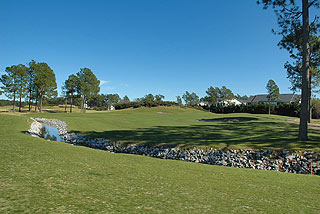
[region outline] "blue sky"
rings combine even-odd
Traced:
[[[290,93],[290,83],[287,79],[283,64],[290,58],[285,50],[280,50],[277,46],[280,37],[273,35],[270,30],[277,27],[276,18],[272,10],[264,10],[253,0],[231,0],[227,1],[209,0],[65,0],[46,1],[41,0],[0,0],[0,74],[4,73],[5,67],[20,63],[25,64],[33,59],[39,62],[46,62],[55,71],[59,92],[63,83],[70,74],[74,74],[84,67],[90,68],[102,82],[101,93],[117,93],[122,97],[127,94],[130,99],[141,97],[149,93],[165,95],[165,100],[176,100],[176,96],[181,95],[186,91],[195,92],[202,98],[209,86],[220,87],[224,85],[232,90],[235,94],[250,95],[267,92],[265,88],[268,80],[273,79],[278,84],[281,93]]]

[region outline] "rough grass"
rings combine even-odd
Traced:
[[[143,156],[120,154],[114,154],[102,151],[34,138],[23,133],[29,126],[28,116],[21,116],[0,114],[0,213],[319,213],[320,180],[318,176],[300,175],[267,171],[233,168],[199,164],[177,161],[156,159]],[[178,118],[172,122],[174,126],[180,126],[182,118]],[[68,121],[73,121],[77,115],[67,115]],[[122,122],[127,125],[124,129],[128,129],[129,120]],[[139,127],[149,126],[139,121]],[[155,116],[154,121],[159,121],[159,116]],[[203,117],[207,114],[198,112]],[[101,125],[106,119],[99,122]],[[77,127],[74,121],[73,128]],[[84,124],[78,126],[84,128]],[[153,115],[152,110],[148,111]]]
[[[237,114],[215,114],[191,109],[177,108],[142,108],[109,112],[99,112],[87,114],[67,113],[60,113],[52,114],[48,113],[27,115],[38,117],[56,118],[67,122],[70,130],[77,132],[89,137],[102,137],[117,141],[154,144],[167,144],[183,146],[196,146],[220,148],[228,147],[231,148],[255,148],[278,149],[289,149],[320,150],[320,131],[310,130],[310,140],[306,142],[297,141],[298,125],[286,122],[290,117],[271,115]],[[249,122],[233,123],[207,122],[201,122],[202,119],[209,120],[213,119],[221,121],[247,120]]]

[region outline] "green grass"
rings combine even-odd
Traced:
[[[60,119],[67,122],[70,130],[77,132],[89,137],[104,137],[116,141],[156,144],[167,144],[183,146],[194,146],[222,148],[226,147],[233,148],[256,148],[279,149],[289,149],[320,150],[320,131],[310,130],[310,140],[306,142],[297,140],[298,129],[297,125],[286,122],[290,117],[271,115],[235,114],[215,114],[191,109],[175,108],[143,108],[141,109],[128,110],[109,112],[101,112],[86,114],[47,113],[37,114],[31,114],[27,116],[43,117]],[[244,120],[248,120],[248,122],[234,123],[200,122],[201,119],[233,120],[237,119]]]
[[[120,154],[113,154],[102,151],[34,138],[23,133],[27,129],[30,121],[26,115],[17,116],[0,114],[0,213],[166,213],[283,213],[319,213],[320,180],[318,176],[299,175],[275,172],[214,166],[177,161],[156,159],[143,156]],[[72,121],[76,116],[67,115],[68,121]],[[180,124],[182,118],[177,118],[174,123]],[[144,110],[153,115],[153,110]],[[207,113],[197,112],[204,117]],[[140,126],[147,126],[148,123],[142,125],[139,121]],[[193,111],[186,110],[188,115]],[[132,111],[124,112],[130,115]],[[156,122],[160,116],[155,116]]]

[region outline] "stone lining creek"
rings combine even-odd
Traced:
[[[68,132],[66,123],[57,119],[35,118],[31,118],[33,121],[27,133],[35,137],[41,137],[42,135],[41,130],[47,125],[56,128],[61,141],[75,145],[84,146],[96,149],[105,150],[114,153],[125,153],[141,155],[158,158],[167,159],[178,160],[216,165],[227,166],[231,167],[256,169],[295,173],[300,174],[311,174],[311,161],[313,168],[313,175],[320,175],[320,152],[304,151],[267,150],[263,149],[259,150],[247,149],[211,149],[213,148],[203,149],[194,147],[194,148],[185,149],[177,147],[163,146],[157,146],[145,144],[123,144],[115,142],[102,138],[89,139],[84,136],[74,133]]]

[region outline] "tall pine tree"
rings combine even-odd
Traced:
[[[47,63],[42,62],[40,63],[36,63],[34,66],[35,73],[35,77],[34,82],[39,94],[40,107],[39,111],[42,112],[43,104],[43,99],[46,98],[50,98],[57,95],[57,90],[56,92],[57,87],[55,74],[54,73]]]
[[[18,67],[15,65],[13,65],[9,67],[6,67],[5,72],[6,73],[2,75],[0,80],[3,86],[1,88],[6,96],[10,99],[12,98],[13,100],[13,111],[15,111],[15,105],[16,97],[18,89]]]
[[[277,100],[275,99],[279,98],[279,88],[275,82],[273,81],[275,80],[270,79],[267,84],[266,88],[268,92],[267,98],[269,102],[269,116],[271,112],[270,110],[271,104],[271,102]]]
[[[310,90],[311,86],[310,79],[310,49],[309,45],[310,31],[312,30],[317,32],[320,27],[317,15],[314,20],[310,25],[309,18],[309,8],[312,7],[319,8],[320,6],[319,0],[302,0],[302,10],[299,6],[295,0],[261,0],[256,3],[262,3],[266,10],[269,6],[273,7],[277,15],[278,19],[278,25],[281,29],[278,31],[273,31],[277,34],[281,35],[283,39],[280,43],[285,40],[292,35],[296,34],[296,32],[301,31],[301,45],[302,61],[301,96],[301,109],[300,113],[299,136],[299,140],[307,140],[308,136],[308,121],[310,105]],[[294,52],[298,51],[296,47],[288,45],[286,49],[289,50],[290,55]]]
[[[64,82],[63,91],[65,92],[66,98],[69,98],[70,100],[70,114],[72,111],[73,99],[75,98],[77,91],[77,87],[79,84],[79,78],[75,75],[73,74],[68,77],[68,79]]]
[[[82,112],[85,112],[86,110],[86,104],[87,100],[96,95],[99,93],[100,89],[99,84],[100,86],[100,82],[94,74],[89,68],[81,68],[79,72],[76,75],[78,78],[79,79],[77,87],[79,89],[77,89],[79,93],[82,98]]]

